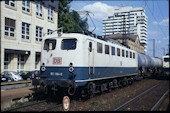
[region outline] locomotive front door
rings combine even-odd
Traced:
[[[89,76],[95,75],[94,74],[94,41],[90,40],[89,39],[88,52],[88,58],[89,72]]]

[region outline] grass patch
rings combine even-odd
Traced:
[[[102,102],[102,103],[104,106],[107,102],[107,100],[103,99]]]
[[[100,103],[99,101],[94,101],[93,103],[94,107],[99,107]]]
[[[13,107],[17,107],[26,105],[30,103],[31,102],[25,101],[27,102],[17,102],[19,101],[15,102],[12,106]]]

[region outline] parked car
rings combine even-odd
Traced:
[[[1,82],[7,82],[8,80],[8,78],[3,75],[1,75]]]
[[[26,74],[31,78],[29,79],[39,79],[39,71],[35,70],[36,71],[31,71]]]
[[[28,76],[29,71],[23,71],[25,72],[20,72],[20,76],[25,80],[29,80],[30,79],[29,74]]]
[[[3,77],[7,78],[7,81],[19,81],[24,79],[16,72],[14,71],[4,71],[2,75]]]

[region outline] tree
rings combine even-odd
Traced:
[[[63,27],[63,32],[73,31],[76,32],[86,32],[84,31],[88,30],[87,18],[86,17],[83,21],[81,18],[79,14],[75,11],[74,10],[70,12],[70,8],[69,4],[70,4],[72,0],[59,0],[59,4],[58,19],[58,27]]]

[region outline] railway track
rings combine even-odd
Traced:
[[[169,90],[167,90],[163,95],[152,108],[151,111],[156,111],[161,109],[161,104],[162,106],[164,102],[163,101],[167,99],[168,100],[169,100],[168,96],[169,98],[168,92],[169,94]]]
[[[161,95],[166,95],[169,90],[168,87],[164,87],[169,84],[166,83],[168,82],[162,82],[160,83],[159,83],[146,90],[135,97],[131,99],[123,104],[114,109],[114,111],[142,111],[140,110],[144,111],[148,111],[152,110],[151,111],[155,109],[155,108],[158,104],[163,98],[164,96]],[[159,95],[158,93],[159,91]],[[157,104],[154,104],[155,103]]]
[[[163,98],[162,95],[169,89],[168,85],[169,81],[155,81],[155,84],[153,81],[152,85],[146,84],[141,84],[145,86],[141,87],[138,86],[134,91],[129,91],[125,96],[123,92],[122,94],[121,92],[122,96],[121,98],[115,98],[115,100],[112,104],[112,111],[113,109],[116,111],[136,111],[140,110],[146,111],[150,111],[155,104],[156,107],[152,110],[155,110],[160,106],[162,101],[167,96],[166,94]],[[6,111],[22,111],[26,112],[33,111],[63,111],[63,108],[61,103],[57,102],[45,101],[45,100],[43,101],[35,102],[31,104],[8,110]],[[94,98],[90,99],[87,101],[75,101],[74,98],[71,102],[71,106],[73,106],[69,109],[72,111],[76,111],[80,109],[85,108],[85,109],[82,110],[87,110],[91,109],[92,110],[91,108],[87,108],[87,104],[91,106],[94,105],[90,103],[91,99],[93,103],[93,101],[96,97],[96,99],[101,96],[97,96]],[[143,100],[147,100],[151,101],[149,108],[145,109],[147,108],[142,109],[141,107],[146,103],[147,106],[148,104],[148,102],[141,101]],[[126,105],[121,104],[124,102],[127,101],[126,104]],[[149,85],[149,87],[145,88],[146,85]],[[132,99],[129,98],[129,97],[136,97]],[[156,105],[156,104],[159,100],[160,103]],[[104,98],[101,99],[101,103]],[[156,93],[159,92],[160,92],[160,94]],[[102,106],[100,108],[104,106],[102,104]],[[106,101],[109,102],[109,101],[110,100]],[[136,106],[137,104],[139,106]],[[161,100],[159,99],[162,98]],[[113,104],[114,102],[114,106]],[[167,105],[166,103],[165,105]],[[117,106],[117,110],[116,108]],[[168,87],[165,87],[166,86]],[[156,96],[153,96],[154,95]],[[128,96],[128,99],[127,97]],[[120,107],[121,106],[123,107]],[[135,108],[136,107],[136,110]]]
[[[52,102],[48,102],[45,100],[41,100],[43,101],[34,102],[30,104],[21,106],[19,107],[14,108],[4,111],[5,112],[11,112],[20,111],[24,112],[35,111],[41,111],[39,112],[45,111],[49,111],[58,107],[61,107],[62,105],[63,104],[59,104]]]
[[[17,111],[22,112],[27,112],[36,111],[40,112],[47,111],[63,111],[63,106],[61,102],[60,103],[58,102],[53,102],[45,100],[43,100],[41,101],[33,102],[29,104],[21,106],[14,108],[13,108],[10,109],[2,112],[15,112]],[[71,103],[75,103],[76,101],[77,100],[72,100]]]

